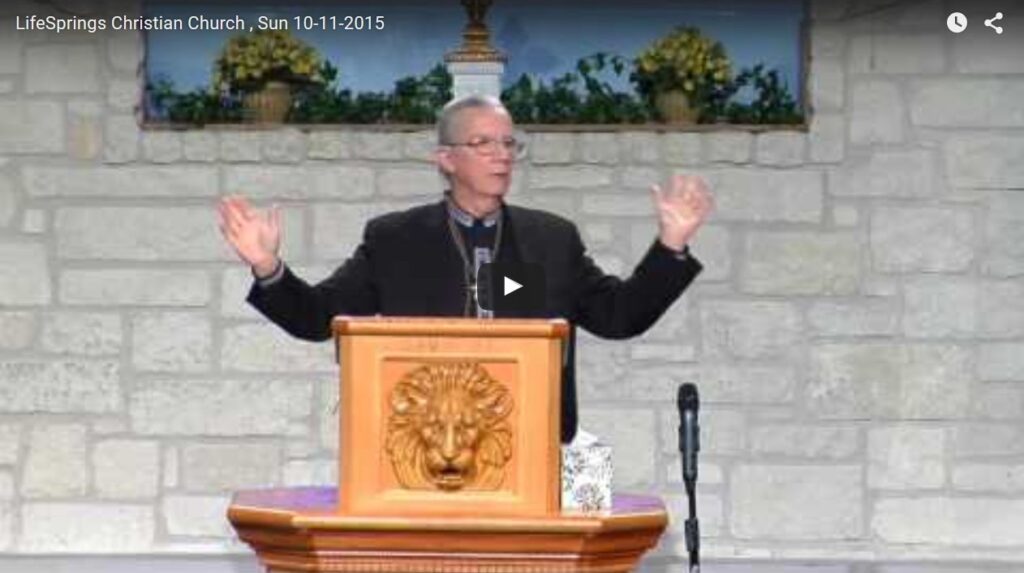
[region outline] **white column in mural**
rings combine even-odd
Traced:
[[[447,62],[447,68],[453,77],[453,97],[457,98],[467,95],[480,94],[500,97],[501,89],[501,79],[504,72],[505,63],[500,62]]]
[[[458,98],[466,95],[479,94],[500,97],[502,76],[504,72],[506,57],[490,44],[489,32],[485,23],[485,15],[493,0],[462,0],[461,2],[467,13],[468,23],[463,34],[463,44],[456,50],[447,54],[445,58],[448,71],[453,75],[453,97]]]

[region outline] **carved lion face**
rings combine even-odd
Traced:
[[[500,485],[503,478],[503,468],[511,457],[511,433],[507,418],[513,406],[509,391],[476,363],[449,363],[423,366],[411,372],[397,384],[390,398],[391,412],[388,427],[387,450],[398,481],[405,487],[419,489],[425,488],[455,491],[465,488],[494,489]]]

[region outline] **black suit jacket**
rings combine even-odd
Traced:
[[[447,227],[447,204],[443,201],[377,217],[366,224],[363,240],[352,256],[327,279],[311,286],[286,268],[282,279],[266,287],[254,283],[247,300],[263,314],[295,337],[317,341],[331,338],[330,320],[337,315],[462,316],[465,302],[463,263]],[[577,405],[575,383],[575,329],[577,325],[600,337],[619,339],[635,336],[647,330],[683,292],[703,268],[693,256],[681,257],[655,240],[628,280],[604,274],[587,255],[576,226],[570,221],[544,211],[505,205],[502,242],[497,263],[533,263],[542,265],[546,275],[545,309],[515,317],[566,318],[572,326],[563,367],[561,441],[570,442],[577,428]]]

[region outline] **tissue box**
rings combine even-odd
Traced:
[[[561,506],[563,510],[598,511],[611,509],[612,495],[611,487],[613,474],[612,457],[612,448],[606,445],[596,444],[580,445],[576,443],[562,446],[561,497]]]

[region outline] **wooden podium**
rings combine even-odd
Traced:
[[[341,370],[339,488],[291,488],[236,493],[227,515],[240,538],[251,545],[270,572],[328,571],[432,573],[582,571],[628,571],[656,543],[668,521],[664,507],[655,497],[615,496],[611,512],[563,512],[560,508],[560,380],[567,323],[562,320],[422,318],[338,318],[333,323]]]

